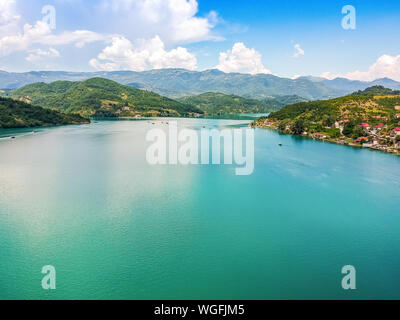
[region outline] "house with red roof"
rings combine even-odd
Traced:
[[[370,140],[366,137],[360,137],[354,141],[358,142],[357,143],[367,142]]]
[[[390,136],[393,137],[400,136],[400,129],[399,127],[395,127],[394,129],[390,131]]]

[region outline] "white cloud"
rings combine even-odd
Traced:
[[[109,44],[96,58],[90,61],[90,65],[101,70],[115,70],[119,69],[144,70],[155,68],[184,68],[193,70],[197,68],[197,57],[177,43],[190,43],[207,40],[218,40],[211,32],[215,25],[221,21],[217,12],[211,11],[203,17],[198,16],[198,0],[96,0],[97,4],[88,4],[79,0],[57,0],[57,3],[92,7],[92,16],[87,16],[89,20],[94,18],[98,21],[107,21],[107,29],[115,34],[104,34],[86,30],[81,30],[57,32],[51,29],[46,22],[40,21],[23,25],[16,9],[16,0],[0,0],[0,58],[19,52],[27,52],[26,61],[33,63],[60,55],[59,46],[74,45],[79,48],[84,47],[86,43],[103,42]],[[122,36],[118,30],[124,30]],[[128,39],[137,39],[132,42]],[[165,48],[174,48],[170,50]]]
[[[301,47],[300,44],[296,44],[294,47],[296,51],[293,56],[293,58],[297,58],[301,56],[304,56],[305,52]]]
[[[16,51],[22,51],[28,49],[32,44],[37,43],[45,36],[50,35],[51,31],[49,27],[46,23],[42,22],[37,22],[35,26],[30,25],[26,24],[23,29],[23,33],[19,33],[15,35],[6,36],[0,39],[0,56],[5,56],[10,54]]]
[[[397,56],[383,55],[366,71],[357,71],[351,72],[344,74],[335,74],[328,72],[322,74],[321,76],[328,79],[332,79],[340,77],[345,78],[352,80],[368,81],[372,81],[381,78],[389,78],[400,82],[400,55]]]
[[[47,59],[59,57],[60,55],[59,51],[53,48],[48,49],[50,50],[43,50],[41,49],[33,50],[26,58],[27,61],[33,63]]]
[[[234,72],[240,73],[259,74],[270,74],[271,71],[265,68],[262,62],[262,56],[259,52],[254,49],[250,49],[246,47],[243,43],[235,43],[232,49],[225,52],[221,52],[219,59],[219,64],[216,68],[222,71],[227,73]]]
[[[18,23],[20,19],[20,17],[16,11],[16,4],[15,0],[0,0],[0,37],[1,37],[16,31],[18,26]]]
[[[79,30],[71,32],[67,31],[57,35],[53,34],[48,24],[38,20],[34,26],[27,24],[24,25],[23,32],[15,35],[2,37],[0,40],[0,56],[5,56],[17,51],[24,51],[29,49],[32,45],[37,44],[52,46],[74,44],[78,47],[82,47],[87,43],[99,41],[105,41],[111,38],[110,36],[104,35],[89,31],[83,30]]]
[[[211,31],[218,22],[218,16],[216,12],[212,11],[205,17],[200,17],[196,16],[198,12],[198,0],[121,0],[117,1],[111,0],[103,0],[100,6],[101,11],[107,15],[114,14],[118,21],[123,21],[130,38],[149,38],[158,35],[168,44],[189,43],[220,38],[211,35]]]
[[[183,68],[193,70],[197,68],[197,58],[185,48],[179,47],[166,52],[165,46],[158,35],[149,40],[139,40],[135,47],[129,40],[122,36],[118,36],[113,38],[111,45],[104,48],[102,52],[98,55],[97,59],[93,59],[88,63],[96,69],[105,71],[126,70],[142,71],[151,69],[172,68]]]

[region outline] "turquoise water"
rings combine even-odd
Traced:
[[[392,155],[340,146],[289,136],[282,136],[273,131],[255,130],[255,170],[252,176],[235,176],[235,166],[149,166],[144,158],[148,144],[144,138],[149,129],[167,126],[160,120],[154,125],[147,121],[115,121],[37,130],[0,131],[0,299],[389,299],[400,298],[400,158]],[[179,120],[180,125],[191,128],[238,127],[249,122],[222,120]],[[354,265],[357,270],[357,290],[349,292],[341,288],[341,268],[346,265]],[[57,271],[57,290],[48,292],[41,288],[41,270],[44,265],[53,265]]]

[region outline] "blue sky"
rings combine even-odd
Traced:
[[[48,70],[84,71],[107,70],[146,70],[156,68],[181,67],[194,70],[217,68],[225,72],[268,73],[286,77],[309,75],[330,77],[343,76],[351,79],[370,80],[386,76],[400,81],[400,1],[390,0],[381,1],[365,0],[345,1],[249,0],[245,1],[229,0],[117,0],[0,0],[0,69],[11,71]],[[356,9],[356,30],[346,30],[342,28],[342,7],[350,4]],[[50,29],[49,20],[43,21],[42,8],[47,5],[55,7],[56,29]]]

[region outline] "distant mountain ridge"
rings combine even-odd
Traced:
[[[78,72],[46,71],[22,73],[11,73],[0,71],[0,89],[16,89],[28,84],[39,82],[49,83],[60,80],[67,81],[83,81],[95,77],[109,79],[124,85],[128,85],[141,89],[148,90],[173,99],[189,96],[193,96],[209,92],[220,93],[239,96],[252,99],[266,99],[278,96],[287,96],[294,95],[302,97],[308,100],[327,99],[338,97],[376,85],[382,85],[395,90],[400,89],[400,83],[390,79],[381,79],[371,82],[353,81],[339,78],[331,80],[315,77],[301,77],[297,79],[282,78],[272,75],[259,74],[253,75],[234,73],[224,73],[218,70],[208,70],[200,72],[181,69],[160,69],[142,72],[126,71],[104,72]]]
[[[387,78],[383,78],[372,81],[371,82],[355,80],[351,80],[344,78],[337,78],[330,80],[324,78],[308,76],[309,77],[300,77],[318,83],[322,83],[327,86],[334,89],[344,91],[348,91],[347,94],[357,91],[362,91],[368,88],[376,86],[382,86],[394,90],[400,90],[400,82]]]

